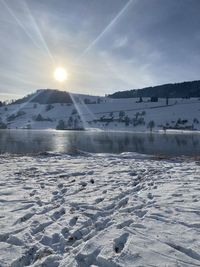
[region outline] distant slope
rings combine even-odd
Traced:
[[[50,89],[39,89],[41,90],[37,90],[37,92],[24,97],[24,98],[19,99],[12,103],[15,104],[21,104],[27,102],[32,102],[40,104],[45,104],[64,103],[72,103],[72,101],[71,97],[69,93],[65,91],[54,90]]]
[[[12,104],[0,107],[0,129],[60,129],[58,130],[67,129],[71,130],[90,129],[99,129],[104,130],[146,132],[172,129],[175,130],[196,130],[200,131],[200,98],[192,98],[188,99],[178,98],[169,98],[167,102],[165,98],[159,98],[157,102],[153,102],[149,101],[149,97],[144,97],[142,102],[139,102],[138,99],[131,98],[115,99],[93,96],[70,94],[73,99],[73,103],[55,103],[51,104],[46,100],[44,105],[37,102],[32,102],[35,97],[37,101],[44,102],[39,97],[38,92],[31,96],[28,101],[20,104]]]
[[[113,98],[127,98],[148,97],[155,97],[164,98],[168,97],[172,98],[193,97],[200,97],[200,81],[198,80],[199,81],[184,82],[180,83],[168,84],[160,85],[152,87],[148,87],[141,89],[136,89],[124,91],[120,91],[107,96]]]

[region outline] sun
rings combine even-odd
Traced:
[[[67,71],[63,68],[61,67],[57,67],[54,72],[54,76],[55,80],[59,81],[60,82],[64,82],[66,79],[67,81],[68,75]]]

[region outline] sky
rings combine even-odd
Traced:
[[[119,91],[139,88],[167,83],[199,79],[200,65],[200,0],[194,0],[72,0],[0,0],[0,100],[11,99],[16,99],[42,88],[53,88],[65,90],[76,93],[83,93],[97,95],[104,95]],[[67,81],[60,83],[54,79],[53,72],[58,65],[66,68],[68,75]]]

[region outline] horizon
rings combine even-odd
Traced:
[[[72,94],[78,94],[87,96],[94,96],[105,97],[110,94],[106,94],[106,93],[103,95],[97,94],[93,93],[93,94],[77,92],[71,92],[71,91],[66,89],[52,88],[39,88],[35,89],[26,93],[25,95],[21,95],[17,98],[12,98],[8,99],[4,98],[6,99],[1,98],[1,92],[0,95],[0,102],[6,102],[15,101],[20,99],[28,95],[35,94],[37,91],[42,90],[50,90],[55,91],[53,90],[59,91],[63,91]],[[170,84],[180,84],[185,83],[196,82],[200,81],[200,80],[193,80],[189,81],[191,80],[187,81],[177,82],[172,83],[160,84],[149,86],[141,88],[132,88],[123,90],[115,91],[111,94],[115,93],[120,92],[122,92],[134,90],[140,90],[148,88],[162,86]]]
[[[198,12],[200,5],[199,0],[186,1],[188,0],[176,1],[170,0],[166,2],[155,0],[148,1],[144,0],[120,0],[100,1],[66,1],[62,0],[57,3],[55,1],[23,0],[17,2],[0,0],[1,25],[0,29],[1,37],[0,47],[1,51],[0,55],[1,67],[0,79],[1,83],[0,92],[0,100],[16,99],[35,91],[39,88],[54,88],[80,94],[101,95],[110,94],[115,92],[172,83],[178,83],[183,80],[190,81],[199,79],[200,56],[199,52],[200,36],[199,24],[200,20]],[[53,72],[58,66],[62,66],[67,70],[68,78],[65,82],[60,83],[53,78]]]

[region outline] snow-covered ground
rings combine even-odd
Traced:
[[[71,266],[83,267],[92,266],[112,267],[125,266],[164,266],[200,266],[200,162],[196,159],[159,159],[131,153],[126,153],[118,155],[104,154],[82,154],[77,155],[47,154],[33,157],[4,155],[0,156],[0,265],[13,267],[30,266],[66,267]]]
[[[153,131],[162,130],[165,128],[191,129],[200,130],[200,100],[196,98],[186,99],[169,99],[168,105],[166,105],[166,99],[158,99],[158,102],[150,102],[149,98],[143,98],[143,102],[138,103],[138,99],[119,99],[101,98],[101,103],[91,104],[84,104],[84,96],[74,95],[74,104],[65,104],[62,103],[52,104],[49,108],[48,105],[29,102],[21,104],[9,105],[0,108],[0,120],[7,124],[8,128],[12,128],[55,129],[59,125],[59,121],[62,120],[67,127],[80,127],[110,130],[120,130],[142,132],[150,130],[149,123],[153,121],[152,129]],[[38,119],[39,114],[43,117]],[[94,97],[95,102],[98,97]]]

